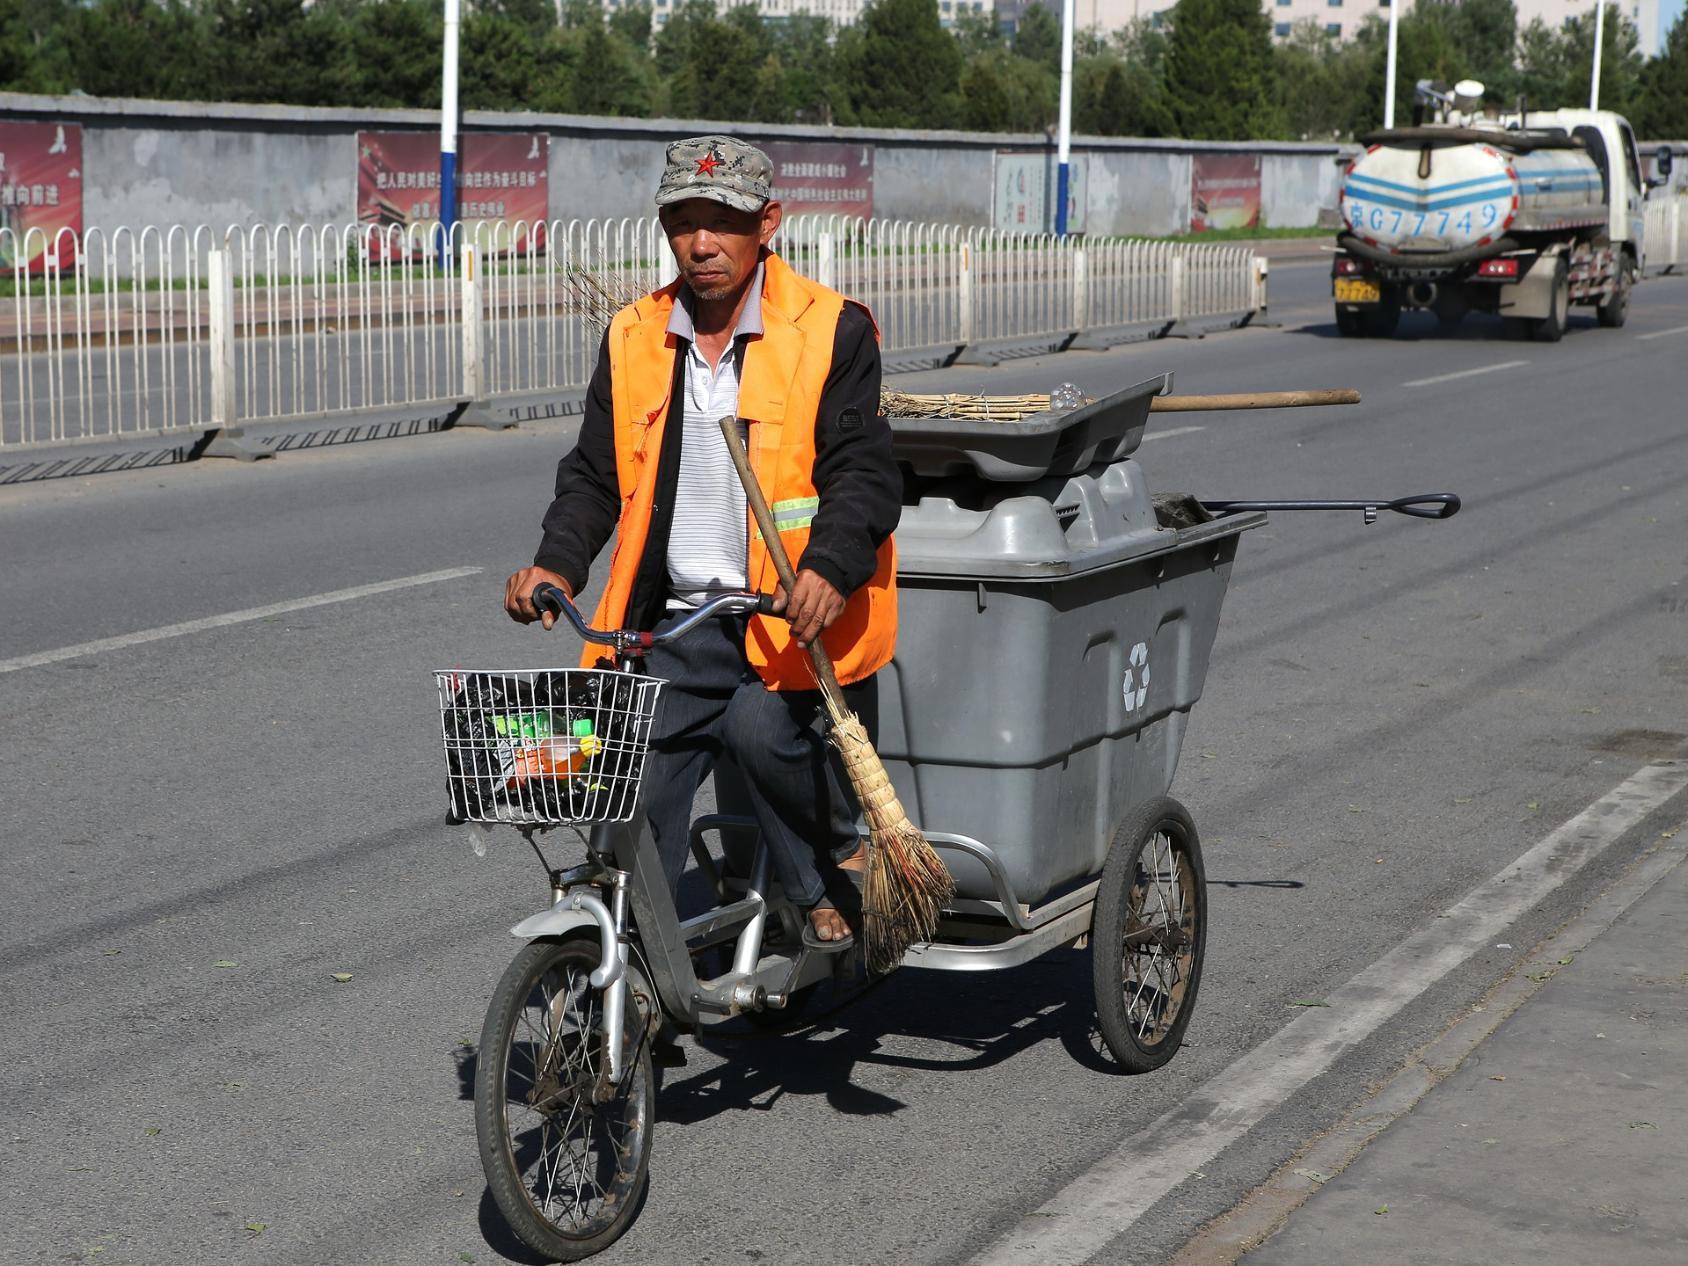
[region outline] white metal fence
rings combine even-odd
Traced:
[[[1647,269],[1670,269],[1674,271],[1688,267],[1688,189],[1672,196],[1651,198],[1646,202],[1644,236],[1645,264]]]
[[[609,311],[673,278],[674,263],[655,219],[554,222],[454,232],[445,264],[428,230],[372,226],[123,229],[52,239],[0,230],[0,259],[14,262],[0,278],[0,447],[196,430],[241,422],[525,393],[564,393],[585,387]],[[802,216],[788,221],[775,245],[799,270],[866,303],[878,318],[888,353],[1047,338],[1088,330],[1243,314],[1264,306],[1264,277],[1246,249],[1122,239],[1079,239],[894,221]]]

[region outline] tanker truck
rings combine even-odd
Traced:
[[[1500,315],[1512,336],[1557,342],[1566,330],[1571,305],[1593,306],[1601,326],[1621,327],[1643,262],[1644,201],[1652,189],[1667,182],[1673,158],[1667,148],[1657,152],[1657,178],[1644,178],[1631,126],[1615,112],[1582,109],[1498,111],[1482,107],[1482,84],[1467,79],[1452,88],[1422,80],[1416,87],[1413,125],[1362,136],[1365,149],[1343,172],[1339,204],[1342,220],[1332,272],[1336,324],[1344,337],[1387,337],[1394,332],[1404,309],[1429,309],[1448,327],[1473,311]]]

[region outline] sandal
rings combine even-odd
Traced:
[[[826,953],[840,952],[853,948],[855,944],[854,932],[847,932],[844,937],[835,939],[822,939],[817,932],[809,915],[816,910],[828,910],[841,913],[829,897],[824,895],[809,911],[805,912],[802,935],[802,941],[805,948],[811,952]]]
[[[835,866],[826,874],[824,895],[805,915],[802,940],[807,948],[820,952],[833,952],[853,948],[856,943],[855,929],[860,926],[862,914],[862,898],[865,882],[865,870],[853,870]],[[842,915],[850,931],[844,938],[823,941],[817,934],[808,916],[814,910],[832,910]]]

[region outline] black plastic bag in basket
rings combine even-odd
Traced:
[[[639,687],[626,673],[574,671],[526,676],[495,673],[459,674],[444,721],[453,818],[505,818],[553,820],[605,820],[628,817],[635,794],[643,739],[634,709]],[[546,734],[570,735],[578,721],[589,721],[600,750],[575,774],[563,777],[518,775],[518,761],[534,743],[511,729],[509,721],[543,715]]]

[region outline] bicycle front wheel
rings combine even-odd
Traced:
[[[492,1194],[512,1230],[527,1245],[551,1259],[570,1262],[595,1254],[616,1240],[636,1217],[647,1181],[654,1114],[653,1070],[643,1022],[649,1003],[630,990],[625,1047],[630,1059],[620,1085],[609,1084],[602,1031],[602,993],[588,981],[600,958],[596,939],[531,943],[516,956],[497,987],[483,1027],[476,1073],[476,1125],[482,1164]]]

